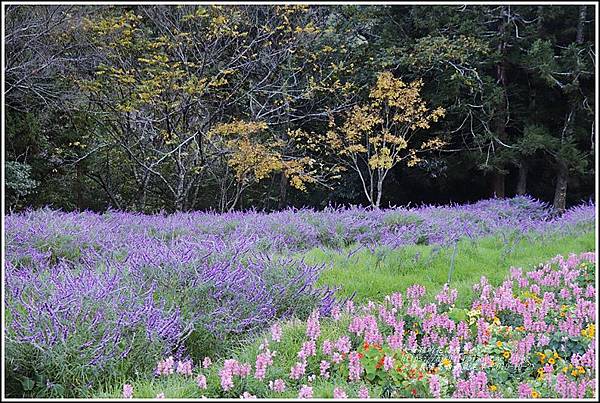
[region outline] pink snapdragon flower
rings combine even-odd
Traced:
[[[306,334],[309,339],[313,341],[317,339],[320,334],[319,312],[320,311],[316,310],[312,312],[307,321],[307,325]]]
[[[280,342],[281,341],[282,333],[282,329],[280,324],[278,323],[276,323],[271,326],[271,336],[272,340],[276,342]]]
[[[172,356],[170,356],[166,359],[161,361],[160,360],[155,371],[156,375],[166,375],[173,374],[174,370],[174,360]]]
[[[291,379],[298,380],[304,375],[306,369],[306,365],[307,365],[306,361],[301,361],[303,362],[298,362],[291,368],[290,377]]]
[[[305,385],[301,385],[303,386],[300,388],[298,398],[301,399],[309,399],[313,397],[313,388],[309,386]]]
[[[199,374],[196,379],[196,382],[199,388],[203,389],[207,389],[207,380],[205,375],[201,374]]]
[[[333,393],[333,398],[336,399],[347,399],[348,396],[344,390],[338,387],[335,387]]]
[[[191,375],[192,373],[192,361],[190,360],[186,360],[184,361],[178,361],[176,371],[178,374],[187,375]]]
[[[129,399],[131,399],[133,395],[133,389],[132,385],[128,384],[124,384],[123,387],[123,397]]]
[[[285,391],[286,387],[284,380],[280,379],[276,379],[275,381],[269,381],[269,389],[270,389],[276,392],[281,393]]]
[[[320,363],[320,377],[321,375],[324,379],[328,379],[330,376],[328,369],[329,369],[331,365],[330,362],[323,360]]]
[[[369,394],[368,389],[367,387],[363,385],[359,390],[358,395],[359,398],[362,399],[369,399]]]

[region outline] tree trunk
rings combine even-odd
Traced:
[[[381,199],[383,191],[382,187],[383,183],[383,179],[379,178],[377,182],[377,196],[376,201],[374,206],[376,209],[380,209]]]
[[[279,194],[278,209],[280,210],[284,209],[287,205],[287,196],[288,182],[287,175],[283,172],[281,172],[280,183],[280,190]]]
[[[504,198],[505,196],[505,175],[503,174],[498,173],[494,172],[492,178],[492,197],[497,198]]]
[[[527,192],[527,182],[528,166],[526,162],[522,161],[519,165],[518,178],[518,180],[516,192],[517,195],[525,195]]]
[[[564,212],[566,207],[566,199],[568,180],[568,169],[567,165],[563,162],[559,160],[558,166],[558,170],[555,191],[554,201],[553,206],[555,210],[560,213]]]
[[[579,16],[577,30],[576,43],[579,44],[583,44],[584,40],[584,33],[585,23],[587,11],[586,5],[580,5],[579,10]]]
[[[501,90],[501,100],[499,101],[498,108],[496,115],[496,136],[502,143],[506,143],[507,139],[506,129],[508,112],[507,103],[506,50],[505,33],[508,21],[502,21],[499,26],[498,33],[499,36],[498,51],[501,57],[496,67],[497,73],[497,82],[500,86]],[[492,179],[492,197],[505,198],[505,174],[498,172],[494,172]],[[503,20],[505,18],[506,10],[506,5],[501,8]],[[499,169],[505,169],[501,161],[500,165],[495,168]]]
[[[81,162],[77,162],[76,165],[76,179],[75,186],[76,200],[77,208],[80,212],[83,208],[82,185],[82,171]]]

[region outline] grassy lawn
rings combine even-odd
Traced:
[[[353,248],[341,253],[332,250],[314,249],[306,253],[306,261],[312,263],[327,263],[330,267],[324,271],[319,280],[319,284],[339,287],[338,293],[339,297],[349,297],[356,291],[355,301],[360,302],[369,300],[379,301],[385,296],[397,291],[402,292],[415,283],[425,286],[427,290],[426,298],[433,298],[448,279],[454,248],[420,245],[413,245],[394,250],[377,250],[373,253],[367,249],[363,249],[349,257],[348,255]],[[527,270],[559,254],[565,255],[595,250],[596,239],[593,231],[580,234],[561,237],[550,237],[531,239],[522,238],[519,242],[506,244],[502,238],[497,236],[481,239],[476,242],[462,241],[457,244],[453,270],[450,285],[458,290],[459,296],[457,306],[468,304],[471,298],[471,287],[484,275],[492,285],[499,285],[509,272],[510,267],[520,267]]]

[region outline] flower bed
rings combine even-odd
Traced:
[[[318,211],[293,209],[269,214],[250,211],[230,214],[186,213],[148,215],[110,211],[104,214],[63,212],[44,209],[6,216],[6,254],[5,277],[7,391],[12,395],[77,396],[88,394],[109,376],[128,376],[137,369],[150,367],[161,354],[219,355],[227,348],[268,327],[274,320],[292,317],[305,318],[315,309],[328,316],[335,301],[334,290],[316,285],[325,265],[311,264],[291,255],[314,247],[339,248],[354,244],[369,248],[382,247],[392,248],[418,243],[447,244],[459,238],[477,238],[490,235],[502,235],[509,244],[514,235],[589,232],[594,223],[594,205],[586,204],[570,209],[562,217],[552,217],[547,205],[529,198],[485,200],[471,205],[380,210],[376,211],[357,208]]]
[[[514,398],[590,398],[596,396],[595,263],[596,253],[584,253],[566,258],[559,256],[529,272],[513,267],[508,278],[497,288],[491,287],[484,278],[473,287],[477,294],[470,309],[456,309],[453,304],[457,296],[456,291],[446,286],[437,296],[435,303],[424,304],[420,301],[426,290],[418,285],[411,286],[404,295],[396,293],[385,298],[383,303],[370,303],[356,308],[351,301],[334,306],[331,318],[322,318],[316,310],[304,323],[275,324],[259,346],[235,358],[230,358],[216,365],[209,361],[192,369],[179,370],[184,365],[171,358],[160,363],[160,378],[179,377],[182,383],[196,383],[196,397],[293,397],[306,398],[329,397],[342,398],[391,397]],[[124,388],[136,398],[135,385],[127,384]],[[169,362],[166,372],[164,362]]]

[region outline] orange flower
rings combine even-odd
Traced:
[[[363,347],[365,350],[366,351],[370,350],[369,349],[369,344],[366,340],[363,345]]]
[[[365,356],[361,353],[358,353],[359,360],[360,359],[361,359]]]
[[[382,367],[384,363],[384,357],[381,357],[381,358],[376,365],[376,369],[378,369]]]

